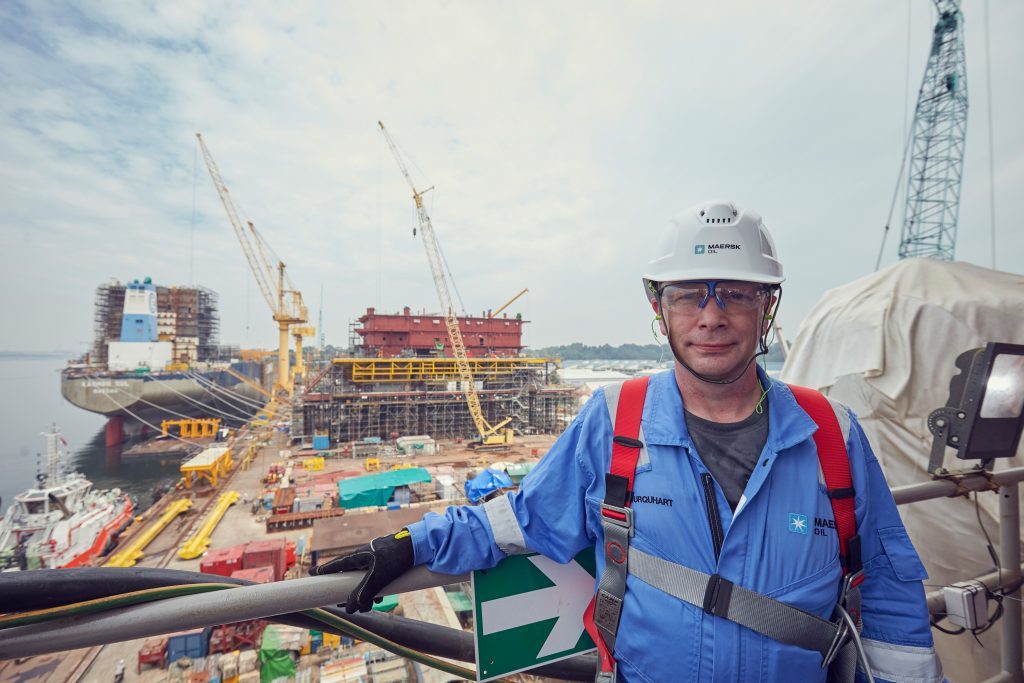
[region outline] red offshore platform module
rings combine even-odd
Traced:
[[[359,318],[352,331],[359,335],[359,340],[353,339],[354,345],[360,354],[371,357],[451,357],[453,353],[443,314],[414,313],[406,306],[401,314],[379,314],[374,307],[368,307],[364,315]],[[468,357],[517,357],[524,347],[522,343],[522,327],[526,322],[518,314],[514,317],[458,317]]]

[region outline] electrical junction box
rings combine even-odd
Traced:
[[[971,580],[944,587],[944,594],[947,618],[951,624],[970,630],[978,628],[988,622],[987,589],[981,582]]]

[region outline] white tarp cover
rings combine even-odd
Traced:
[[[780,377],[785,381],[815,388],[851,407],[857,413],[891,487],[929,480],[926,470],[932,438],[926,424],[928,414],[948,401],[950,378],[958,372],[953,362],[960,353],[992,341],[1024,343],[1024,276],[958,263],[911,259],[827,292],[802,323]],[[900,513],[930,575],[926,591],[994,570],[977,522],[973,501],[946,498],[901,506]],[[951,681],[977,681],[999,672],[999,624],[981,636],[982,649],[969,634],[950,637],[933,630],[946,674]],[[982,518],[994,543],[998,544],[998,502],[994,494],[981,494]],[[1013,458],[996,460],[996,470],[1024,465],[1023,447]],[[975,463],[956,460],[952,450],[947,450],[946,468],[968,467]]]

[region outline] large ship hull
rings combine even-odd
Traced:
[[[168,372],[139,374],[126,372],[91,372],[70,368],[62,372],[61,391],[64,398],[77,407],[111,418],[121,417],[130,420],[157,425],[164,419],[174,419],[180,415],[201,416],[225,414],[240,417],[254,414],[257,404],[263,404],[266,399],[260,392],[225,370],[211,370],[188,372]],[[256,363],[240,363],[232,365],[232,369],[259,382],[260,365]]]

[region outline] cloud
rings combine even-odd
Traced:
[[[496,308],[525,286],[531,291],[513,306],[529,318],[528,344],[647,342],[649,318],[637,283],[651,242],[677,210],[710,197],[726,197],[760,210],[775,237],[789,277],[782,320],[792,337],[802,316],[826,290],[873,270],[900,160],[908,53],[914,92],[923,70],[932,17],[916,12],[908,52],[904,20],[883,21],[890,5],[877,1],[840,12],[804,3],[539,4],[397,3],[357,7],[324,3],[100,5],[82,11],[72,4],[6,3],[0,8],[0,82],[0,246],[15,256],[0,277],[16,319],[41,332],[45,347],[82,347],[91,340],[92,290],[111,276],[205,285],[220,293],[223,342],[272,346],[275,330],[195,146],[194,133],[202,132],[242,213],[264,233],[316,315],[322,284],[327,341],[346,344],[349,323],[368,307],[438,309],[409,191],[376,127],[381,118],[400,145],[420,190],[433,185],[426,203],[466,309]],[[1019,215],[1024,135],[1015,115],[1024,99],[1014,74],[1024,51],[1012,32],[1024,9],[992,7],[998,216]],[[988,195],[984,128],[982,22],[971,14],[966,29],[972,107],[963,198],[960,254],[986,266]],[[1004,227],[1000,233],[1000,268],[1024,271],[1024,235]],[[0,331],[0,348],[19,348],[27,342],[15,325]],[[901,209],[898,205],[883,264],[894,261]]]

